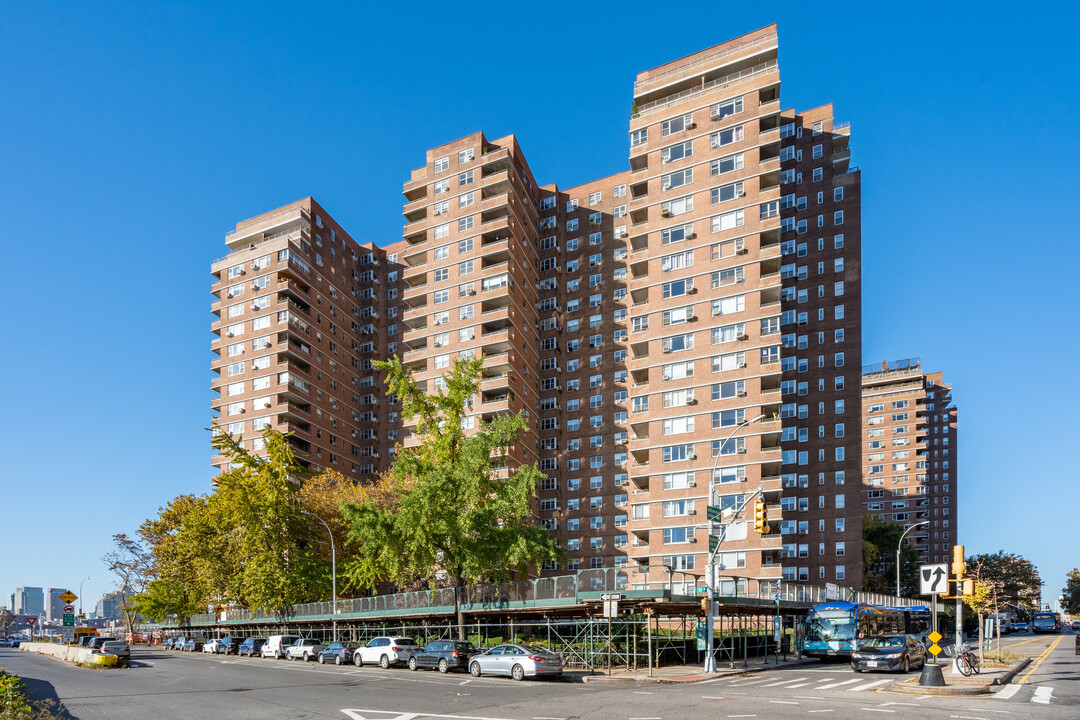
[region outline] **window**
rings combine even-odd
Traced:
[[[715,216],[711,218],[711,232],[719,232],[742,226],[745,222],[743,209]]]
[[[631,147],[635,147],[645,143],[648,139],[648,129],[641,129],[631,133],[630,137],[631,141]]]
[[[664,148],[661,152],[661,162],[664,164],[686,158],[692,156],[693,152],[693,147],[691,141],[686,142]]]
[[[710,117],[715,120],[720,120],[731,115],[737,114],[743,111],[743,99],[741,97],[713,104],[710,108]]]
[[[434,164],[434,172],[438,173],[446,171],[449,167],[449,156],[437,159]]]
[[[686,130],[692,123],[692,112],[678,117],[666,120],[661,123],[661,137],[665,137],[672,134]]]
[[[693,168],[687,168],[687,169],[665,175],[661,177],[661,190],[665,191],[693,183]]]
[[[713,149],[737,142],[742,141],[744,137],[743,127],[740,125],[734,127],[725,129],[714,133],[710,136],[710,144]]]
[[[738,153],[711,161],[710,167],[710,175],[714,177],[727,173],[743,169],[744,165],[744,157],[742,153]]]
[[[463,164],[472,161],[474,158],[474,149],[470,148],[459,152],[458,157],[458,163]]]
[[[711,203],[716,204],[728,201],[745,196],[743,181],[732,183],[711,190]]]

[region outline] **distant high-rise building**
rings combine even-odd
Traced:
[[[37,617],[44,617],[45,611],[44,590],[40,587],[29,587],[19,586],[12,597],[12,613]]]
[[[63,588],[48,588],[46,592],[46,617],[49,622],[60,622],[63,618],[63,609],[66,603],[59,597],[68,591]]]
[[[905,541],[919,551],[919,563],[951,562],[952,548],[957,538],[957,494],[958,488],[957,445],[957,410],[952,400],[951,385],[943,383],[943,373],[924,373],[919,357],[864,366],[862,376],[863,434],[863,510],[867,515],[908,528],[925,520],[929,524],[911,530]]]

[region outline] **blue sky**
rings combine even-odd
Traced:
[[[481,129],[491,138],[515,132],[539,181],[570,186],[626,169],[628,116],[634,73],[779,21],[783,106],[803,109],[833,101],[838,119],[852,121],[853,162],[863,169],[864,362],[921,355],[926,368],[944,371],[960,410],[960,538],[970,553],[1006,549],[1034,560],[1055,599],[1069,569],[1080,564],[1080,482],[1059,448],[1077,436],[1078,388],[1067,359],[1077,354],[1078,250],[1077,210],[1080,149],[1075,127],[1080,110],[1072,32],[1078,12],[1066,3],[1017,14],[1015,4],[924,5],[682,4],[660,18],[644,4],[444,4],[372,10],[357,2],[315,7],[283,3],[8,3],[0,37],[0,206],[4,211],[6,337],[0,359],[3,376],[0,604],[17,585],[74,586],[87,574],[86,599],[113,588],[100,561],[114,532],[130,532],[177,493],[206,491],[209,479],[210,262],[225,253],[222,236],[238,221],[312,194],[359,240],[385,244],[401,238],[401,185],[430,147]]]

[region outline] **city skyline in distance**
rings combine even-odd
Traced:
[[[528,39],[504,68],[484,66],[484,80],[504,88],[501,93],[462,93],[459,83],[430,80],[403,92],[405,78],[422,76],[444,52],[395,53],[394,36],[368,43],[347,14],[324,48],[295,67],[271,66],[261,75],[243,59],[265,50],[256,37],[228,38],[213,28],[237,21],[228,11],[194,8],[159,17],[117,16],[111,28],[78,6],[59,17],[42,10],[14,25],[52,24],[71,49],[57,46],[47,62],[16,38],[7,44],[21,70],[3,81],[10,94],[28,99],[26,115],[4,120],[6,130],[24,139],[4,182],[19,236],[32,237],[28,218],[48,216],[55,227],[46,251],[60,273],[53,293],[39,300],[35,317],[60,326],[85,297],[110,310],[98,328],[72,326],[63,338],[44,333],[29,317],[15,319],[17,332],[34,339],[42,359],[12,391],[20,416],[5,419],[5,438],[33,455],[17,457],[12,467],[14,515],[2,530],[8,548],[40,527],[32,517],[46,507],[79,526],[78,544],[51,537],[6,565],[4,583],[49,586],[33,569],[43,559],[69,567],[67,586],[90,574],[84,594],[98,596],[112,587],[100,562],[113,532],[130,531],[178,492],[204,492],[209,488],[206,374],[206,262],[220,255],[220,234],[239,219],[311,194],[362,241],[392,242],[400,238],[400,183],[429,148],[476,130],[517,133],[541,181],[583,182],[596,174],[587,166],[624,169],[625,140],[609,130],[629,105],[632,73],[779,20],[785,106],[806,107],[825,97],[856,127],[858,160],[876,181],[864,186],[864,317],[863,361],[922,355],[926,366],[946,372],[965,418],[961,432],[961,523],[968,552],[994,552],[1000,545],[986,522],[1009,509],[1009,526],[1031,527],[1008,548],[1034,561],[1054,598],[1075,561],[1052,544],[1050,527],[1069,524],[1063,509],[1077,505],[1076,490],[1046,458],[1017,453],[1000,456],[1001,447],[1027,447],[1038,437],[1035,427],[1006,421],[1029,415],[1019,393],[1004,391],[1018,375],[1062,393],[1061,401],[1040,410],[1056,428],[1075,422],[1065,413],[1077,391],[1057,378],[1051,354],[996,343],[999,322],[1024,318],[1038,339],[1062,322],[1059,309],[1076,305],[1076,291],[1063,272],[1078,251],[1051,229],[1067,205],[1065,168],[1076,164],[1076,146],[1050,118],[1067,116],[1075,101],[1050,62],[1030,66],[1027,59],[1060,51],[1052,41],[1005,64],[986,50],[998,36],[1034,43],[1021,17],[1006,27],[990,18],[943,14],[933,26],[890,16],[888,33],[867,15],[819,18],[780,6],[770,13],[732,14],[725,28],[691,29],[676,38],[659,37],[613,59],[606,49],[552,66],[526,89],[510,83],[532,57],[551,57],[545,42]],[[281,96],[273,81],[298,89],[322,70],[340,104],[318,113],[284,107],[241,134],[233,130],[252,102]],[[23,429],[46,422],[55,399],[75,397],[101,419],[83,424],[56,450]],[[82,33],[107,37],[136,25],[147,29],[123,54],[80,46]],[[980,278],[1007,274],[1039,285],[1040,292],[1005,296],[980,290]],[[285,137],[304,138],[312,153],[345,161],[331,167],[279,151]],[[1009,125],[1036,125],[1021,154],[985,153],[986,144],[1010,147]],[[598,13],[591,18],[602,39],[625,38],[633,23]],[[101,120],[76,125],[61,112],[35,121],[38,106],[63,110],[71,101]],[[561,108],[576,86],[563,76],[589,83],[588,114]],[[1039,239],[1060,261],[1015,253],[1019,237]],[[71,353],[72,341],[97,349],[74,372],[58,360]],[[562,25],[546,18],[531,20],[548,40],[560,40]],[[992,124],[944,122],[939,119],[993,111]],[[335,51],[354,43],[365,48],[363,68]],[[271,156],[278,160],[241,183],[239,170]],[[213,82],[200,64],[211,61],[235,68]],[[272,13],[247,20],[270,31],[286,22]],[[17,302],[31,293],[27,279],[16,278],[9,288]],[[14,260],[34,261],[34,243],[12,247]],[[34,87],[56,87],[64,102],[45,101]],[[813,77],[815,67],[837,66],[840,77]],[[178,91],[191,93],[185,108],[165,101]],[[169,273],[131,271],[159,267],[166,244]],[[1037,170],[1039,192],[1017,182]],[[949,64],[948,80],[934,84],[935,69]],[[377,148],[363,134],[387,129]],[[125,213],[110,201],[105,189],[125,199]],[[1056,501],[1050,518],[1039,508],[1048,496]],[[933,107],[935,115],[921,115],[911,107]],[[97,62],[75,65],[76,52]],[[214,106],[214,122],[199,119]],[[200,60],[193,48],[213,49]],[[822,60],[800,63],[811,52]]]

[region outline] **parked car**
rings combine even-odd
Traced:
[[[260,649],[260,657],[272,657],[276,659],[280,659],[284,658],[287,647],[291,645],[302,638],[297,635],[273,635],[268,637],[266,641]]]
[[[303,638],[296,641],[285,649],[285,658],[289,660],[294,660],[301,659],[306,662],[315,659],[323,647],[323,643],[313,638]]]
[[[18,639],[11,637],[7,638],[0,638],[0,647],[14,648],[18,647],[20,642]]]
[[[172,649],[174,643],[177,638],[169,637],[164,640],[162,644],[162,649]]]
[[[1074,620],[1072,623],[1072,627],[1074,631],[1080,633],[1080,620]]]
[[[230,654],[234,655],[238,654],[238,650],[241,643],[241,639],[236,639],[229,637],[219,639],[218,643],[217,652],[220,654],[230,655]]]
[[[318,654],[318,662],[321,664],[331,662],[337,665],[347,664],[352,662],[352,653],[358,647],[359,643],[351,643],[333,642],[325,646]]]
[[[87,635],[83,635],[79,640],[79,645],[83,647],[88,647],[95,636]]]
[[[475,678],[485,674],[510,676],[515,680],[522,680],[526,677],[549,676],[561,676],[563,669],[563,662],[560,656],[538,646],[514,643],[499,645],[475,656],[470,660],[469,671]]]
[[[238,647],[237,654],[250,657],[254,657],[260,654],[261,649],[266,642],[266,638],[246,638]]]
[[[121,640],[110,640],[102,644],[99,648],[93,651],[94,654],[105,655],[113,655],[118,657],[123,664],[130,664],[130,648],[126,642]]]
[[[353,651],[353,660],[355,665],[360,666],[364,664],[378,664],[384,669],[396,664],[406,664],[409,656],[419,648],[414,639],[410,637],[379,636]]]
[[[120,638],[111,637],[97,636],[90,639],[88,646],[91,650],[95,650],[99,649],[104,642],[111,641],[115,641]]]
[[[202,651],[204,653],[218,654],[218,645],[221,640],[216,638],[207,641],[203,644]]]
[[[913,668],[921,669],[926,663],[926,648],[916,637],[909,635],[889,635],[868,637],[852,654],[851,667],[857,672],[863,672],[867,670],[888,670],[906,673]]]
[[[205,642],[204,639],[198,638],[188,638],[183,645],[182,650],[188,652],[196,652],[201,651]]]
[[[437,668],[441,672],[445,673],[452,669],[467,671],[469,667],[469,660],[481,652],[468,641],[458,640],[445,640],[431,643],[411,655],[407,664],[412,671],[421,668]]]

